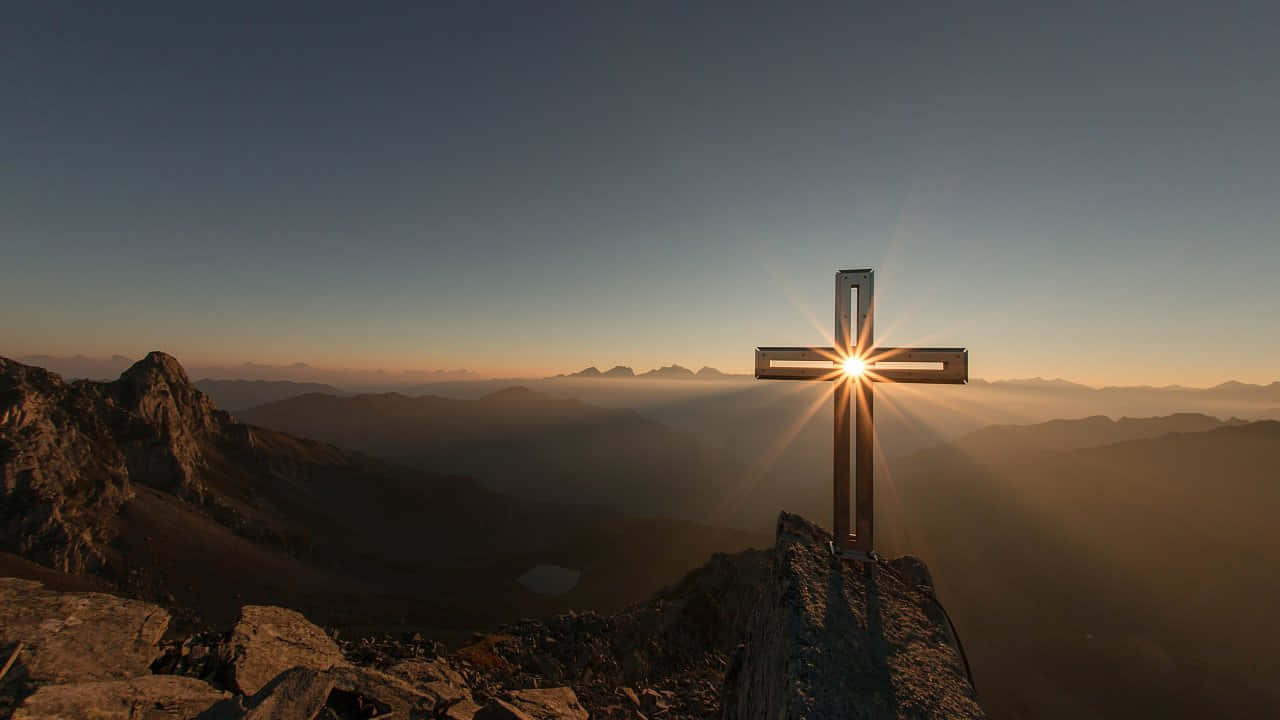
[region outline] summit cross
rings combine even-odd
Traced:
[[[840,270],[835,275],[835,347],[756,347],[755,352],[755,375],[756,379],[835,381],[833,476],[833,549],[843,556],[862,559],[873,557],[874,501],[874,435],[873,420],[874,382],[906,383],[967,384],[968,356],[966,348],[877,347],[873,341],[874,274],[872,269]],[[856,437],[856,526],[850,532],[850,425]],[[854,318],[856,292],[856,326]]]

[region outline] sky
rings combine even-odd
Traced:
[[[831,4],[555,3],[47,3],[9,8],[0,41],[0,355],[138,355],[161,348],[192,364],[256,363],[392,369],[466,369],[489,376],[536,375],[623,364],[642,369],[674,363],[748,373],[755,345],[820,344],[832,332],[832,274],[841,267],[877,269],[877,339],[885,344],[967,346],[973,377],[1062,377],[1093,384],[1268,382],[1280,378],[1280,47],[1276,4],[1190,3],[835,3]]]

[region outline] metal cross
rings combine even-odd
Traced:
[[[843,555],[861,558],[871,557],[873,548],[874,448],[873,411],[873,382],[967,384],[968,356],[965,348],[914,348],[876,347],[873,338],[873,269],[839,270],[835,277],[835,347],[757,347],[755,351],[755,378],[765,379],[836,381],[834,421],[833,497],[834,505],[833,536],[836,551]],[[856,436],[856,527],[850,533],[850,427],[853,423]],[[857,323],[853,326],[853,294],[856,290]],[[856,424],[850,421],[856,398]]]

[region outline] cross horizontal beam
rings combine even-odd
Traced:
[[[859,357],[865,364],[864,376],[875,382],[950,384],[968,384],[968,355],[966,348],[875,347]],[[831,381],[846,377],[843,366],[846,357],[832,347],[757,347],[755,353],[755,378],[760,379]]]

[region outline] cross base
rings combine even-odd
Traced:
[[[834,541],[829,544],[832,554],[842,560],[860,562],[874,562],[880,559],[879,555],[872,549],[859,547],[855,544],[851,535],[850,538],[843,544],[838,546]]]

